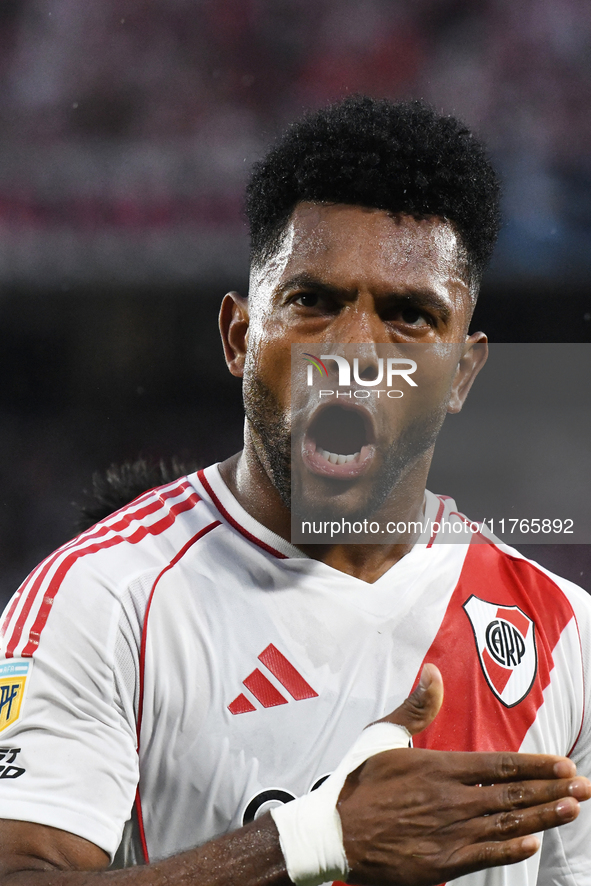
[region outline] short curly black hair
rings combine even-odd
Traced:
[[[421,101],[397,102],[360,96],[352,96],[306,116],[292,124],[266,156],[254,166],[246,193],[246,212],[251,232],[251,261],[258,267],[274,254],[296,204],[301,201],[350,204],[385,210],[393,214],[406,213],[417,218],[438,217],[451,222],[459,236],[470,282],[477,285],[493,250],[500,224],[498,179],[483,146],[461,122],[452,116],[441,116]]]

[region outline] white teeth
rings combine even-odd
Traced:
[[[346,455],[333,453],[318,447],[317,452],[325,459],[331,463],[339,465],[351,462],[356,460],[360,454],[360,452]]]

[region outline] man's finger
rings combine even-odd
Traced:
[[[537,781],[543,782],[572,781],[576,776],[576,765],[567,758],[551,755],[514,753],[510,752],[446,752],[417,748],[407,748],[381,753],[369,759],[364,768],[365,775],[375,770],[374,777],[383,778],[393,777],[415,769],[430,772],[434,781],[466,786],[500,786],[515,783],[522,788],[521,782]],[[393,722],[395,712],[383,721]],[[581,795],[578,799],[587,799],[587,794]],[[576,785],[587,785],[584,780]],[[445,754],[445,766],[441,764]]]
[[[465,801],[465,808],[471,817],[540,806],[566,798],[582,801],[591,799],[591,783],[587,778],[579,777],[574,779],[536,780],[478,787],[473,789],[472,802]]]
[[[422,670],[419,683],[414,692],[405,700],[403,704],[380,722],[389,722],[404,726],[413,735],[422,731],[432,722],[439,711],[443,701],[443,680],[439,670],[434,664],[425,664]]]
[[[481,821],[482,827],[482,837],[483,841],[498,840],[504,840],[554,828],[572,821],[577,817],[580,811],[580,806],[576,798],[566,797],[554,803],[527,809],[509,811],[487,816]]]
[[[445,872],[447,880],[452,879],[491,867],[513,864],[523,861],[535,854],[541,845],[538,837],[533,834],[527,836],[498,842],[486,842],[465,847],[454,854]]]
[[[568,758],[555,755],[529,754],[506,752],[456,752],[450,755],[450,772],[465,784],[477,785],[482,784],[488,785],[534,779],[546,780],[561,779],[573,779],[576,775],[576,765]]]
[[[486,867],[517,863],[529,857],[536,852],[540,844],[539,838],[535,835],[537,831],[546,830],[559,826],[574,820],[579,815],[580,807],[578,801],[572,798],[565,798],[556,803],[532,809],[509,812],[488,816],[482,820],[479,829],[482,835],[481,842],[467,846],[455,853],[450,860],[450,871],[446,872],[449,878],[455,878]]]

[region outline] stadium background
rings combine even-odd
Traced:
[[[242,191],[248,168],[280,128],[303,110],[354,91],[389,97],[423,97],[441,110],[459,114],[487,140],[504,181],[504,227],[494,264],[487,277],[476,321],[497,342],[589,342],[591,327],[591,153],[591,4],[583,0],[198,0],[4,0],[0,5],[0,534],[0,603],[35,563],[70,536],[93,471],[137,455],[194,457],[206,463],[226,456],[240,447],[240,386],[225,372],[214,326],[220,298],[227,289],[247,290],[247,242],[241,214]],[[541,557],[591,590],[589,546],[547,548]],[[581,482],[589,482],[589,459],[581,462]]]

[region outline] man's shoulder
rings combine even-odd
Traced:
[[[493,535],[486,522],[473,521],[460,512],[453,498],[443,495],[435,495],[427,491],[427,509],[432,516],[436,511],[435,522],[438,531],[432,533],[432,542],[443,544],[450,538],[462,545],[469,540],[462,575],[472,577],[476,583],[492,588],[512,588],[523,593],[533,592],[546,593],[549,605],[552,600],[564,598],[575,607],[580,608],[591,616],[591,594],[575,583],[554,572]],[[455,532],[447,535],[440,530],[447,526],[446,521],[453,521],[451,525]],[[542,560],[545,545],[539,545],[539,555]],[[465,533],[459,533],[459,527],[464,529]]]
[[[146,491],[127,504],[100,520],[57,551],[52,557],[70,563],[72,568],[79,567],[95,570],[107,580],[111,579],[119,586],[127,586],[131,578],[143,572],[164,569],[179,556],[187,545],[207,527],[215,522],[215,516],[199,494],[190,475]]]
[[[196,538],[215,522],[210,509],[201,499],[189,476],[150,490],[96,523],[49,555],[25,580],[7,606],[0,629],[6,654],[33,654],[51,612],[61,610],[62,616],[86,618],[88,612],[104,612],[119,604],[133,588],[144,609],[147,590],[161,572],[169,567]],[[138,608],[131,600],[132,609]]]
[[[471,544],[463,573],[473,577],[474,582],[487,589],[502,588],[522,599],[528,599],[537,609],[538,617],[548,621],[556,617],[560,611],[565,617],[569,612],[591,632],[591,595],[580,586],[548,569],[535,560],[527,557],[516,549],[497,540],[493,542]]]

